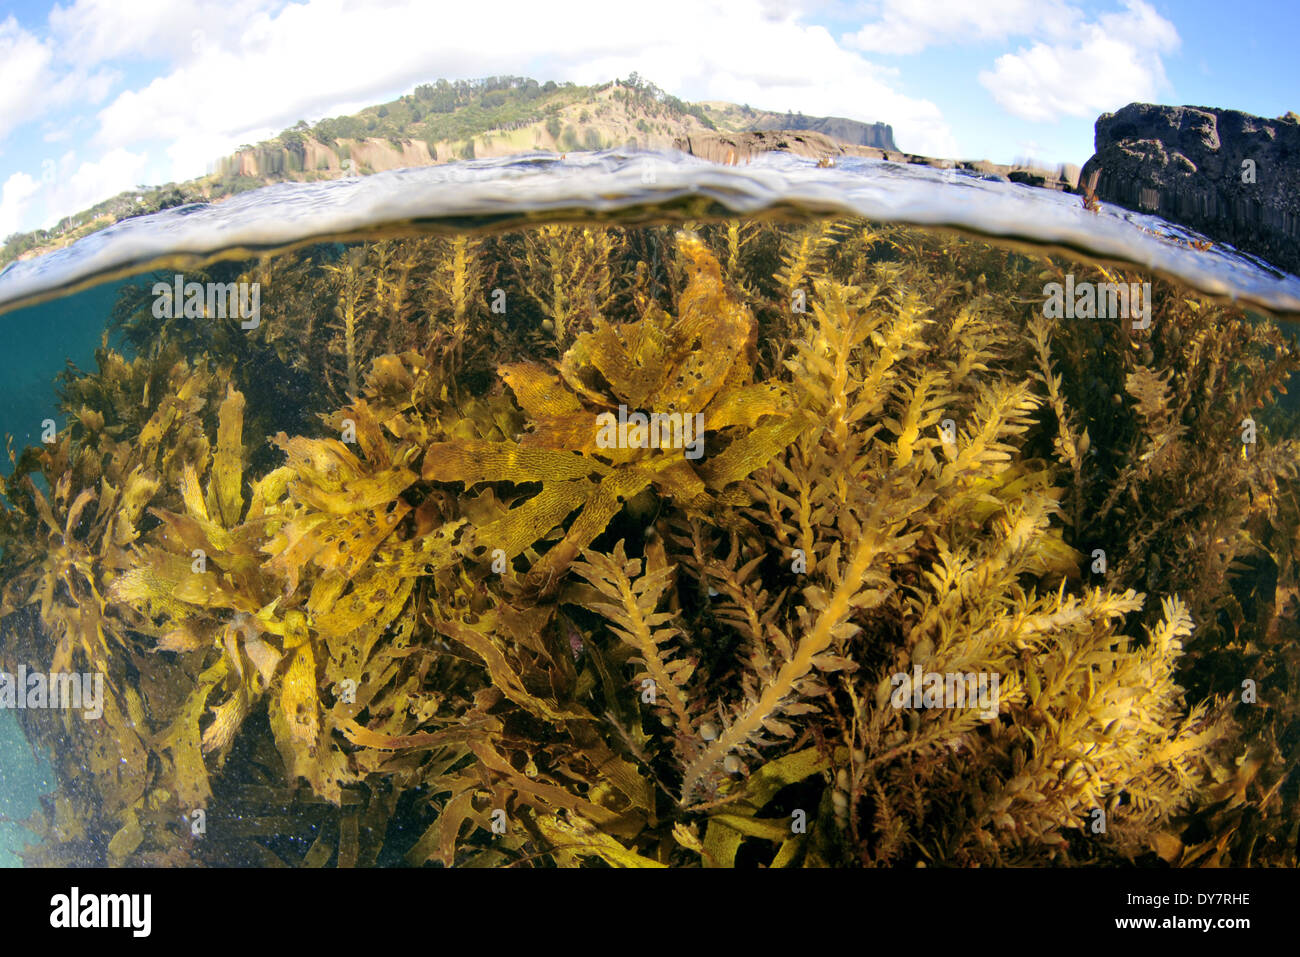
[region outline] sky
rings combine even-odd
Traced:
[[[240,145],[271,137],[300,120],[312,122],[396,97],[427,81],[508,74],[587,85],[638,74],[684,100],[727,100],[759,108],[890,123],[900,150],[941,157],[1082,164],[1091,154],[1096,116],[1135,101],[1233,108],[1269,117],[1300,109],[1300,68],[1295,53],[1300,4],[1294,0],[1115,0],[1092,3],[1066,0],[572,0],[493,0],[489,3],[406,0],[78,0],[64,3],[0,0],[0,236],[51,225],[121,191],[201,176]]]

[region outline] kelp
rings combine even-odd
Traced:
[[[593,331],[581,334],[553,371],[538,363],[514,363],[498,370],[527,416],[526,430],[516,442],[457,441],[431,444],[424,458],[423,479],[440,482],[542,484],[541,491],[476,531],[475,547],[513,559],[580,507],[565,536],[529,569],[525,585],[549,594],[573,558],[595,540],[626,501],[650,489],[691,513],[712,511],[729,502],[725,489],[763,464],[805,427],[802,418],[794,414],[779,382],[752,383],[756,327],[752,315],[724,291],[717,262],[698,239],[683,238],[680,253],[691,265],[691,277],[680,298],[677,318],[652,307],[641,320],[616,326],[596,318]],[[720,448],[696,469],[685,447],[670,449],[629,441],[626,447],[601,447],[596,421],[626,418],[628,410],[647,418],[656,413],[677,416],[683,431],[700,424],[694,441],[704,443],[705,431]]]
[[[1277,401],[1300,357],[1272,324],[1155,281],[1152,325],[1044,318],[1042,284],[1069,271],[1099,282],[1138,278],[906,228],[843,220],[780,225],[733,221],[674,231],[545,225],[498,237],[430,236],[266,256],[199,277],[263,283],[263,323],[154,317],[145,285],[124,289],[112,326],[135,357],[102,347],[96,372],[62,374],[62,429],[53,442],[12,454],[0,524],[0,666],[104,673],[104,718],[35,710],[20,712],[29,736],[52,745],[59,785],[34,818],[29,863],[665,867],[1296,863],[1298,532],[1295,419]],[[939,707],[931,676],[997,676],[996,695],[979,706]]]

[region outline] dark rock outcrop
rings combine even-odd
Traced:
[[[1300,273],[1300,124],[1289,117],[1271,120],[1235,111],[1198,107],[1130,104],[1116,113],[1101,115],[1095,126],[1095,154],[1083,168],[1079,182],[1087,183],[1094,170],[1101,169],[1096,191],[1098,198],[1136,211],[1151,212],[1260,257],[1290,272]]]
[[[1046,186],[1048,181],[1047,177],[1040,173],[1035,173],[1030,171],[1017,169],[1012,171],[1007,174],[1008,181],[1019,184],[1036,187],[1042,187]]]

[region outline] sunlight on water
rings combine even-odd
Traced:
[[[1300,281],[1219,245],[1198,252],[1184,241],[1197,235],[1154,217],[1103,204],[1098,214],[1084,209],[1076,196],[912,165],[846,157],[837,168],[820,168],[811,160],[778,153],[763,154],[746,166],[724,167],[675,152],[609,150],[557,159],[549,153],[385,172],[364,177],[305,184],[277,184],[210,205],[180,207],[120,223],[41,258],[13,264],[0,275],[0,310],[97,279],[160,265],[176,269],[224,252],[234,257],[314,239],[392,232],[411,222],[451,229],[502,228],[558,215],[589,220],[671,221],[737,214],[836,212],[878,221],[953,227],[992,237],[1075,250],[1094,257],[1135,264],[1181,280],[1211,295],[1238,297],[1278,312],[1300,312]]]

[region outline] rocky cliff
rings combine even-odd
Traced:
[[[799,114],[759,113],[749,129],[756,131],[768,131],[775,130],[812,132],[824,134],[845,144],[870,147],[886,151],[899,151],[893,140],[892,126],[884,123],[867,123],[839,117],[812,117]]]
[[[1095,125],[1095,154],[1084,166],[1079,182],[1087,183],[1094,170],[1101,170],[1096,191],[1099,198],[1136,211],[1152,212],[1260,257],[1291,272],[1300,274],[1300,126],[1293,114],[1275,121],[1236,111],[1200,107],[1130,104],[1116,113],[1102,115]]]
[[[833,164],[838,157],[856,156],[914,165],[923,165],[942,170],[959,169],[986,178],[1061,191],[1070,191],[1077,181],[1078,167],[1064,166],[1053,172],[1045,169],[1000,165],[982,161],[958,161],[886,150],[868,146],[843,143],[828,135],[813,131],[774,130],[738,132],[705,132],[679,137],[672,144],[674,148],[709,161],[734,165],[746,163],[763,152],[780,151]]]
[[[762,152],[781,151],[819,160],[828,160],[838,156],[855,155],[902,161],[902,154],[887,155],[884,151],[867,147],[844,144],[825,134],[805,131],[775,130],[771,131],[727,132],[707,132],[679,137],[673,143],[674,148],[698,157],[721,163],[745,163]]]

